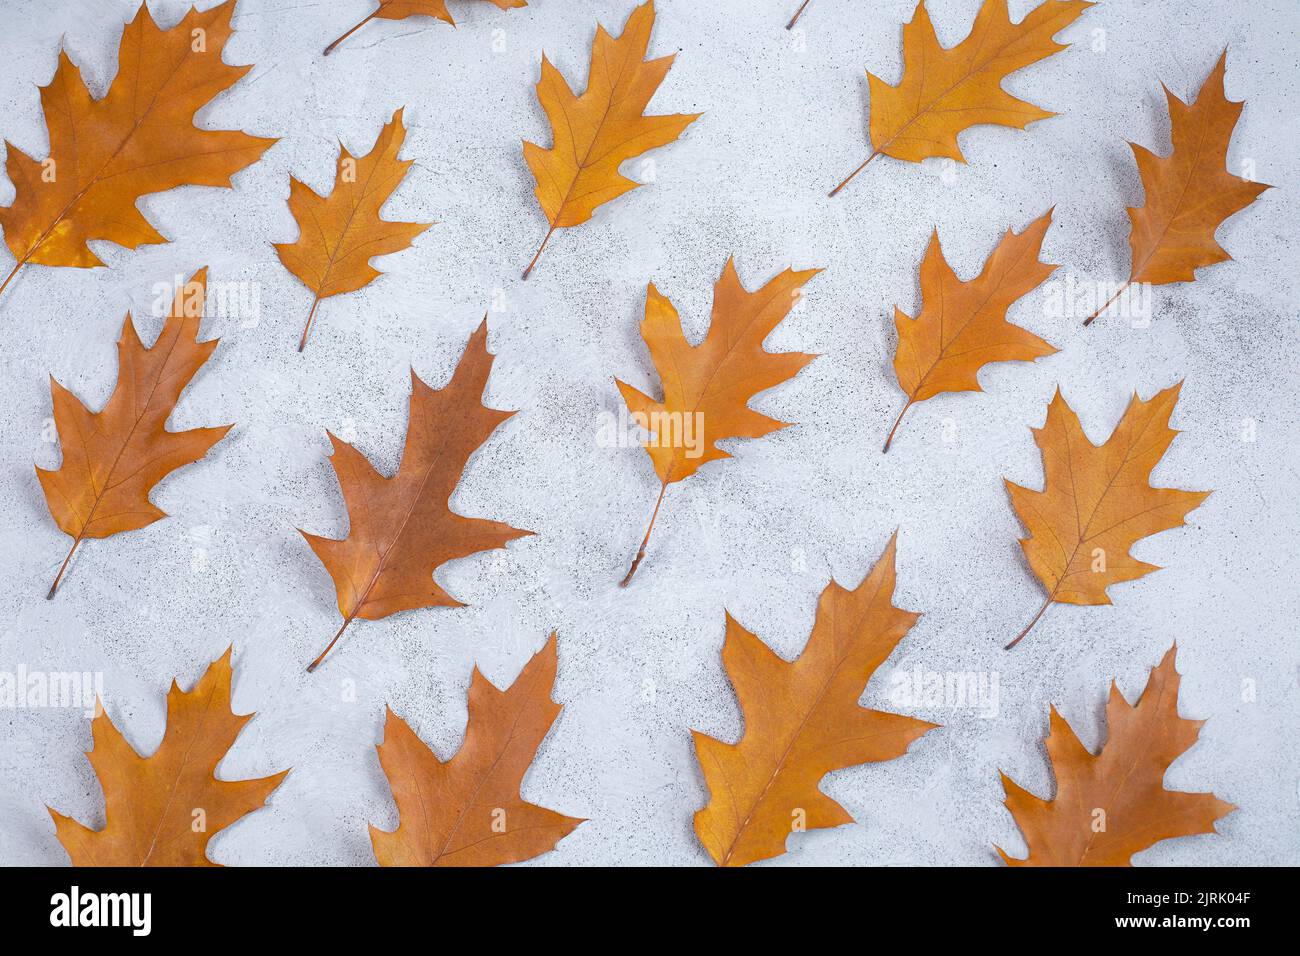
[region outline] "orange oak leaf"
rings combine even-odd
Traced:
[[[741,284],[731,257],[715,287],[710,328],[704,341],[694,347],[687,342],[675,307],[650,283],[641,332],[663,384],[664,400],[659,403],[626,382],[615,380],[635,423],[651,433],[644,443],[662,485],[645,536],[623,584],[629,584],[642,559],[668,485],[689,477],[707,462],[732,457],[716,443],[729,438],[757,438],[788,425],[749,408],[748,402],[759,393],[793,377],[816,356],[802,353],[769,353],[762,344],[800,298],[802,287],[821,270],[784,271],[755,293],[747,292]]]
[[[141,197],[183,185],[231,186],[231,176],[256,161],[276,140],[233,131],[198,129],[192,121],[197,111],[247,73],[252,67],[224,65],[221,52],[232,33],[230,19],[236,4],[232,1],[204,11],[192,10],[170,30],[160,30],[143,2],[120,43],[118,72],[104,99],[92,100],[79,71],[63,51],[51,83],[40,91],[51,144],[49,158],[41,163],[7,144],[7,171],[17,193],[13,205],[0,210],[0,225],[16,262],[0,293],[26,263],[87,268],[103,264],[87,245],[90,240],[107,240],[128,248],[168,241],[150,225],[135,204]]]
[[[348,509],[350,526],[347,538],[336,540],[301,532],[333,579],[343,624],[325,649],[307,669],[314,670],[326,657],[354,619],[377,620],[406,609],[464,606],[434,581],[433,572],[447,562],[486,550],[504,548],[508,541],[532,534],[492,520],[464,517],[451,510],[449,500],[472,453],[514,412],[491,409],[480,403],[494,360],[487,349],[486,317],[471,337],[447,387],[435,391],[413,373],[407,439],[397,474],[385,479],[357,449],[331,434],[333,465]]]
[[[1012,25],[1005,0],[984,0],[967,38],[948,50],[941,48],[923,0],[903,30],[903,77],[896,87],[867,72],[870,92],[870,133],[873,149],[868,158],[829,194],[834,196],[880,154],[915,163],[934,156],[966,163],[957,141],[958,134],[974,126],[994,124],[1023,129],[1030,123],[1057,115],[1004,92],[1001,83],[1008,75],[1067,48],[1052,38],[1094,4],[1083,0],[1046,0]]]
[[[1032,431],[1044,458],[1044,491],[1036,491],[1005,481],[1013,506],[1031,536],[1019,541],[1031,567],[1047,592],[1046,601],[1028,625],[1006,648],[1014,647],[1029,632],[1052,602],[1097,606],[1111,603],[1106,589],[1116,583],[1137,579],[1159,568],[1130,556],[1129,548],[1141,538],[1185,524],[1185,516],[1201,504],[1210,493],[1151,487],[1149,477],[1178,433],[1167,425],[1181,391],[1181,382],[1143,402],[1135,393],[1111,437],[1098,447],[1088,440],[1076,415],[1057,391],[1050,405],[1044,426]]]
[[[1058,784],[1055,800],[1041,800],[1001,773],[1008,807],[1025,837],[1030,854],[1024,861],[1011,858],[998,846],[999,855],[1009,866],[1131,866],[1131,856],[1169,838],[1215,832],[1214,822],[1236,808],[1209,793],[1190,793],[1165,790],[1163,780],[1169,766],[1196,742],[1202,722],[1178,716],[1179,675],[1175,667],[1176,646],[1171,648],[1151,674],[1136,706],[1128,704],[1113,680],[1107,705],[1107,740],[1097,755],[1090,754],[1055,708],[1051,709],[1047,751]]]
[[[144,348],[128,313],[118,341],[119,379],[111,397],[99,413],[92,413],[77,397],[51,377],[52,406],[63,458],[59,469],[35,468],[51,514],[59,528],[74,539],[47,596],[53,598],[77,548],[85,538],[101,538],[145,527],[167,515],[148,499],[155,485],[174,470],[201,459],[231,429],[229,425],[172,432],[165,425],[185,388],[217,347],[218,340],[197,341],[204,311],[206,284],[206,268],[178,288],[169,314],[152,348]]]
[[[379,7],[327,46],[324,51],[324,55],[328,55],[341,43],[374,19],[401,20],[414,16],[428,16],[455,26],[455,21],[446,6],[446,0],[377,0]],[[503,10],[527,6],[526,0],[486,0]]]
[[[491,866],[524,861],[550,851],[583,821],[524,801],[520,793],[522,780],[562,707],[550,698],[557,670],[556,638],[554,633],[506,691],[498,690],[475,667],[468,696],[468,721],[463,742],[453,758],[444,762],[391,710],[387,711],[384,740],[377,748],[381,765],[390,784],[399,815],[399,827],[391,833],[370,826],[373,847],[380,866]]]
[[[1008,230],[976,278],[965,283],[958,278],[943,256],[936,229],[933,233],[919,273],[923,308],[915,320],[894,308],[898,343],[893,363],[898,383],[908,398],[884,444],[883,451],[887,453],[906,412],[913,405],[944,392],[981,391],[977,375],[987,363],[1018,360],[1029,361],[1055,353],[1056,349],[1039,337],[1007,321],[1006,312],[1012,304],[1042,284],[1058,267],[1039,261],[1040,247],[1053,215],[1051,209],[1018,234]]]
[[[263,778],[234,781],[216,779],[216,769],[253,715],[235,715],[231,708],[231,650],[211,665],[189,693],[182,692],[174,680],[167,698],[167,726],[161,744],[149,758],[140,757],[101,708],[92,724],[93,746],[87,755],[104,791],[106,826],[94,831],[50,808],[57,836],[76,866],[142,867],[215,866],[207,857],[207,844],[216,834],[263,805],[287,775],[288,770]]]
[[[401,182],[413,161],[397,159],[406,135],[401,108],[382,129],[370,154],[358,158],[351,155],[341,143],[333,192],[323,197],[292,176],[289,207],[301,232],[296,242],[274,245],[281,262],[315,294],[298,348],[304,350],[316,311],[322,299],[359,290],[382,274],[370,264],[372,258],[404,250],[432,224],[385,221],[380,215],[381,209]]]
[[[863,708],[857,703],[871,677],[920,616],[894,607],[896,534],[870,573],[855,590],[848,590],[832,580],[821,595],[811,635],[800,657],[788,664],[727,614],[723,661],[738,698],[746,728],[740,742],[730,745],[693,730],[698,760],[710,793],[709,803],[694,816],[695,833],[717,864],[739,866],[783,854],[788,836],[796,830],[833,827],[854,822],[850,814],[818,788],[826,773],[862,763],[890,760],[904,754],[915,740],[937,725],[909,717]]]
[[[1145,205],[1127,209],[1132,226],[1129,240],[1132,254],[1130,276],[1106,303],[1084,321],[1088,326],[1134,284],[1164,284],[1194,281],[1196,269],[1233,258],[1215,242],[1214,232],[1229,217],[1245,208],[1270,186],[1233,175],[1226,170],[1227,149],[1244,104],[1225,99],[1226,49],[1203,85],[1193,106],[1187,105],[1165,87],[1171,123],[1172,153],[1162,159],[1136,143],[1131,143],[1145,192]]]
[[[546,150],[528,141],[523,144],[524,156],[536,180],[535,195],[550,225],[546,235],[522,277],[527,279],[554,231],[587,223],[595,209],[640,185],[619,174],[620,163],[677,139],[701,114],[645,116],[645,109],[675,60],[675,54],[646,62],[645,58],[655,17],[654,0],[650,0],[633,10],[620,37],[614,40],[599,24],[593,46],[587,89],[576,97],[556,67],[543,55],[537,95],[553,130],[553,146]]]

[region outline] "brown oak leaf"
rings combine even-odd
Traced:
[[[372,258],[407,249],[431,224],[387,221],[380,216],[381,209],[401,182],[413,161],[397,159],[407,133],[402,121],[404,111],[399,109],[380,133],[370,154],[356,158],[340,144],[335,186],[329,196],[321,196],[292,176],[289,208],[301,231],[297,242],[274,245],[281,262],[315,294],[299,344],[299,351],[304,350],[317,308],[322,299],[359,290],[382,274],[370,264]]]
[[[104,99],[92,100],[79,71],[63,51],[51,83],[41,89],[41,100],[49,132],[50,157],[41,163],[8,144],[7,172],[17,191],[12,205],[0,210],[0,227],[17,262],[0,287],[0,293],[26,263],[89,268],[103,264],[88,246],[89,240],[107,240],[131,249],[168,240],[150,225],[135,204],[141,197],[183,185],[231,186],[231,176],[259,159],[277,139],[254,137],[238,131],[198,129],[193,116],[220,93],[233,85],[253,67],[225,65],[221,54],[232,33],[230,22],[236,3],[231,1],[204,11],[191,10],[173,29],[159,29],[144,3],[122,35],[117,73]]]
[[[1169,766],[1196,742],[1202,722],[1178,716],[1179,675],[1175,667],[1176,645],[1153,671],[1136,705],[1129,705],[1113,680],[1107,705],[1107,740],[1097,755],[1091,754],[1053,706],[1046,748],[1057,782],[1055,800],[1042,800],[1001,774],[1007,805],[1028,843],[1029,857],[1019,861],[996,849],[1009,866],[1131,866],[1131,856],[1169,838],[1215,832],[1214,822],[1236,808],[1209,793],[1188,793],[1166,790],[1163,781]]]
[[[391,833],[370,826],[371,840],[381,866],[491,866],[524,861],[549,851],[583,821],[524,801],[520,793],[522,780],[562,707],[550,699],[557,668],[556,638],[554,633],[506,691],[498,690],[475,667],[468,696],[468,722],[462,744],[454,756],[444,763],[392,710],[387,711],[384,741],[376,747],[399,813],[399,827]]]
[[[700,114],[645,116],[645,109],[675,60],[675,54],[646,62],[645,58],[655,17],[654,0],[648,0],[631,13],[622,35],[615,40],[599,25],[593,45],[587,88],[581,96],[575,96],[557,68],[544,55],[536,93],[552,127],[553,146],[548,150],[526,141],[523,145],[524,155],[536,181],[535,195],[550,227],[523,275],[527,279],[555,230],[587,223],[596,208],[639,186],[619,173],[620,163],[675,140]]]
[[[486,316],[470,339],[449,384],[439,391],[429,387],[413,373],[408,431],[403,455],[395,476],[385,479],[357,449],[331,434],[333,465],[348,509],[350,529],[346,539],[336,540],[301,532],[333,579],[343,623],[331,642],[307,669],[314,670],[326,657],[354,619],[377,620],[403,610],[444,606],[464,606],[434,581],[433,572],[451,560],[505,546],[507,542],[531,534],[492,520],[464,517],[450,509],[449,500],[472,453],[514,412],[491,409],[480,403],[494,361],[487,349]]]
[[[1011,305],[1043,283],[1058,267],[1039,261],[1040,247],[1053,215],[1051,209],[1018,235],[1009,229],[976,278],[965,283],[957,277],[942,254],[936,229],[933,233],[919,272],[923,309],[914,320],[895,307],[895,320],[898,342],[893,365],[899,385],[908,397],[883,446],[887,453],[906,412],[913,405],[944,392],[981,391],[977,374],[987,363],[1018,360],[1029,361],[1056,353],[1056,349],[1039,337],[1007,321],[1006,312]]]
[[[1233,258],[1215,241],[1214,232],[1229,217],[1245,208],[1270,186],[1233,175],[1226,170],[1227,150],[1244,103],[1227,100],[1224,87],[1226,49],[1203,85],[1193,106],[1187,105],[1165,87],[1171,123],[1172,153],[1163,159],[1137,144],[1131,143],[1145,192],[1145,205],[1128,209],[1130,221],[1131,275],[1112,297],[1083,322],[1087,326],[1103,313],[1133,284],[1164,284],[1194,281],[1196,269]]]
[[[401,20],[414,16],[428,16],[455,26],[455,21],[446,6],[446,0],[377,0],[378,6],[374,11],[328,45],[324,51],[324,55],[328,55],[341,43],[374,19]],[[503,10],[527,6],[526,0],[486,0]]]
[[[1052,38],[1094,4],[1083,0],[1046,0],[1013,25],[1010,20],[1006,0],[984,0],[968,36],[950,50],[941,48],[923,0],[903,30],[903,77],[894,87],[869,72],[871,155],[829,194],[834,196],[879,155],[915,162],[935,156],[966,163],[956,138],[962,131],[984,123],[1024,129],[1029,123],[1056,115],[1005,92],[1000,84],[1008,75],[1067,48]]]
[[[915,740],[937,725],[910,717],[863,708],[857,703],[870,679],[920,616],[894,607],[896,534],[863,582],[851,591],[832,580],[821,595],[812,631],[804,650],[794,662],[786,662],[727,614],[723,662],[734,687],[746,726],[740,742],[730,745],[693,730],[698,760],[710,793],[709,803],[695,815],[695,832],[716,864],[738,867],[784,853],[787,837],[796,830],[833,827],[854,822],[850,814],[818,788],[826,773],[863,763],[889,760],[904,754]]]
[[[1135,394],[1111,436],[1100,447],[1090,443],[1076,415],[1057,391],[1050,405],[1044,426],[1033,433],[1044,458],[1044,491],[1035,491],[1006,481],[1013,507],[1031,536],[1020,542],[1031,568],[1048,594],[1043,606],[1007,649],[1021,641],[1053,602],[1081,605],[1109,605],[1108,586],[1142,577],[1158,567],[1133,558],[1128,551],[1138,539],[1184,524],[1185,516],[1203,502],[1210,493],[1151,487],[1149,477],[1178,433],[1167,425],[1181,391],[1181,382],[1144,402]]]
[[[762,346],[767,337],[800,299],[802,286],[821,270],[786,270],[755,292],[747,292],[741,284],[731,257],[715,287],[711,323],[705,340],[694,347],[687,342],[677,313],[670,301],[649,284],[641,332],[663,384],[664,400],[659,403],[626,382],[615,380],[635,423],[652,434],[644,442],[662,486],[647,531],[623,584],[628,585],[642,559],[668,485],[687,478],[709,461],[732,457],[716,443],[727,438],[758,438],[788,425],[749,408],[748,402],[759,393],[793,377],[816,356],[800,353],[770,353]]]
[[[167,697],[167,726],[161,744],[149,758],[140,757],[101,708],[92,725],[94,745],[87,755],[104,791],[106,825],[96,832],[50,808],[58,838],[76,866],[144,867],[213,866],[206,853],[208,842],[221,831],[262,806],[287,775],[287,770],[264,778],[234,781],[216,779],[216,769],[253,715],[235,715],[231,708],[231,650],[212,664],[187,694],[174,681]]]
[[[143,528],[167,515],[148,499],[153,487],[171,472],[200,459],[231,429],[231,425],[168,432],[166,425],[181,394],[218,345],[218,340],[197,341],[205,308],[206,268],[178,288],[169,314],[152,348],[144,348],[128,313],[118,341],[118,382],[111,397],[98,414],[91,411],[72,393],[51,377],[54,420],[58,431],[63,461],[58,469],[35,468],[51,514],[59,528],[74,539],[47,596],[53,598],[81,541]]]

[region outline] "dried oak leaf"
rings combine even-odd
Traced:
[[[254,137],[238,131],[201,130],[192,123],[196,112],[252,69],[222,63],[222,51],[232,32],[230,20],[236,4],[232,1],[204,11],[191,10],[173,29],[159,30],[144,3],[124,31],[120,46],[118,71],[104,99],[92,100],[78,70],[63,51],[52,82],[40,91],[51,144],[49,158],[41,163],[14,148],[8,148],[7,170],[17,192],[12,206],[0,210],[0,227],[17,262],[1,290],[26,263],[84,268],[103,265],[87,244],[89,240],[107,240],[128,248],[168,241],[147,222],[135,204],[141,197],[183,185],[231,186],[231,176],[257,160],[277,139]]]
[[[1209,793],[1189,793],[1165,790],[1163,780],[1169,766],[1196,742],[1202,722],[1178,717],[1179,675],[1175,667],[1176,645],[1167,652],[1158,668],[1153,670],[1136,706],[1129,705],[1112,680],[1107,709],[1108,738],[1097,756],[1090,753],[1053,706],[1046,746],[1058,786],[1055,800],[1041,800],[1001,773],[1007,805],[1025,837],[1030,854],[1024,861],[1011,858],[998,846],[997,851],[1009,866],[1130,866],[1132,855],[1168,838],[1215,832],[1214,822],[1236,808]]]
[[[446,6],[446,0],[378,0],[378,8],[327,46],[324,51],[324,55],[328,55],[347,38],[374,19],[401,20],[414,16],[428,16],[455,26],[455,21]],[[486,0],[503,10],[527,6],[526,0]]]
[[[854,822],[847,812],[818,788],[826,773],[862,763],[889,760],[905,754],[912,742],[937,725],[909,717],[863,708],[857,703],[876,668],[887,658],[920,616],[894,607],[896,534],[870,573],[856,589],[848,590],[832,580],[822,593],[811,635],[798,659],[788,664],[728,615],[723,661],[735,689],[745,723],[745,732],[738,744],[727,744],[693,730],[698,759],[711,795],[708,804],[694,816],[695,833],[717,864],[739,866],[783,854],[788,836],[797,829],[827,828]]]
[[[183,693],[174,680],[167,698],[167,726],[162,742],[150,758],[140,757],[101,709],[92,724],[93,746],[87,755],[105,793],[105,829],[94,831],[48,807],[59,839],[76,866],[215,866],[205,855],[208,843],[217,833],[263,805],[287,774],[287,770],[264,778],[235,781],[217,780],[215,771],[252,715],[235,715],[231,709],[231,653],[229,648],[222,658],[212,663],[190,692]]]
[[[614,40],[599,24],[593,46],[587,88],[579,98],[544,54],[536,93],[553,130],[553,146],[546,150],[528,141],[523,144],[524,155],[537,183],[534,193],[549,223],[549,230],[522,276],[527,279],[554,231],[587,223],[595,209],[640,185],[619,174],[620,163],[675,140],[700,114],[646,116],[642,114],[675,60],[675,55],[644,61],[655,17],[654,0],[650,0],[633,10],[620,37]]]
[[[798,302],[803,285],[821,270],[785,270],[755,293],[747,292],[741,284],[731,257],[715,287],[711,323],[705,340],[694,347],[687,342],[674,305],[649,284],[641,332],[663,384],[664,400],[659,403],[626,382],[615,380],[635,422],[651,433],[644,444],[662,484],[647,532],[623,584],[628,584],[644,556],[647,543],[668,485],[689,477],[708,461],[732,457],[716,443],[727,438],[758,438],[787,425],[751,409],[747,403],[759,393],[791,378],[817,356],[800,353],[770,353],[763,348],[764,340]]]
[[[370,154],[355,158],[340,144],[334,190],[323,197],[292,176],[289,208],[301,231],[297,242],[274,245],[282,264],[315,294],[298,349],[304,350],[316,310],[322,299],[359,290],[382,274],[370,264],[371,258],[404,250],[432,224],[387,221],[380,217],[381,209],[401,182],[413,161],[397,159],[407,133],[402,121],[404,111],[399,109],[380,133]]]
[[[873,148],[868,158],[829,194],[834,196],[879,154],[915,163],[934,156],[966,163],[957,141],[958,133],[977,125],[993,124],[1024,129],[1029,123],[1057,115],[1004,92],[1001,83],[1008,75],[1067,48],[1052,38],[1094,4],[1083,0],[1046,0],[1012,25],[1005,0],[985,0],[966,39],[947,51],[940,46],[923,0],[903,30],[903,74],[900,83],[893,87],[868,71],[870,94],[870,136]]]
[[[147,526],[167,515],[148,499],[153,487],[172,471],[203,458],[233,425],[169,432],[165,425],[183,391],[213,352],[219,340],[197,341],[205,306],[206,270],[202,270],[177,290],[169,315],[152,347],[144,348],[128,312],[118,342],[119,379],[111,397],[99,413],[90,412],[77,397],[51,377],[53,411],[63,459],[59,469],[35,468],[51,514],[59,528],[74,539],[47,596],[52,599],[78,546],[86,538],[102,538]]]
[[[1227,149],[1244,104],[1227,100],[1224,87],[1226,49],[1203,85],[1194,104],[1189,107],[1165,88],[1171,123],[1172,153],[1162,159],[1136,143],[1131,143],[1145,192],[1145,205],[1127,209],[1130,218],[1131,276],[1108,301],[1084,321],[1089,325],[1133,283],[1165,284],[1194,280],[1196,269],[1233,258],[1216,243],[1214,232],[1229,217],[1245,208],[1270,187],[1226,172]]]
[[[486,550],[504,548],[507,542],[531,534],[492,520],[463,517],[450,509],[449,500],[471,455],[500,424],[516,413],[488,408],[480,402],[492,367],[492,356],[487,350],[486,317],[470,338],[449,384],[441,390],[432,389],[413,373],[407,439],[397,474],[385,479],[356,448],[330,434],[333,450],[330,462],[336,472],[348,510],[350,527],[346,539],[336,540],[301,532],[334,581],[343,626],[307,670],[315,670],[354,619],[377,620],[403,610],[441,606],[464,607],[433,580],[433,572],[447,562]]]
[[[1029,361],[1055,353],[1056,349],[1039,337],[1007,321],[1006,312],[1012,304],[1043,283],[1058,266],[1039,262],[1040,247],[1053,215],[1051,209],[1018,235],[1009,229],[976,278],[965,283],[958,278],[943,256],[936,229],[933,233],[919,273],[923,309],[914,320],[895,307],[898,344],[893,364],[899,385],[909,398],[885,441],[883,450],[887,452],[907,410],[913,405],[944,392],[981,391],[977,375],[987,363],[1018,360]]]
[[[1081,605],[1110,605],[1106,589],[1113,584],[1142,577],[1158,567],[1133,558],[1128,549],[1141,538],[1185,524],[1185,516],[1203,502],[1210,493],[1151,487],[1149,477],[1178,433],[1167,425],[1181,390],[1181,382],[1143,402],[1135,393],[1111,437],[1098,447],[1087,439],[1077,416],[1057,391],[1050,405],[1043,428],[1033,430],[1044,461],[1044,491],[1036,491],[1005,481],[1013,506],[1031,536],[1019,541],[1030,565],[1047,592],[1046,602],[1026,627],[1006,648],[1015,647],[1053,602]]]
[[[377,861],[383,866],[491,866],[527,860],[549,851],[583,821],[524,801],[520,793],[522,780],[562,707],[550,699],[557,668],[556,638],[553,634],[506,691],[497,690],[475,667],[468,698],[468,721],[463,742],[454,757],[444,763],[391,709],[387,713],[384,740],[377,748],[381,765],[390,784],[399,815],[399,827],[392,833],[369,827]]]

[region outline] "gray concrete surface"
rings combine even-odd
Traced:
[[[1114,0],[1094,8],[1064,34],[1073,47],[1012,77],[1008,89],[1062,115],[1022,131],[982,126],[961,138],[970,166],[878,161],[834,201],[825,192],[866,156],[866,68],[896,81],[912,0],[814,0],[794,33],[783,29],[794,0],[662,0],[652,51],[681,53],[653,109],[706,114],[679,141],[626,170],[652,182],[553,240],[532,280],[517,279],[544,230],[519,140],[550,141],[533,89],[542,49],[579,85],[597,18],[618,31],[633,3],[538,0],[522,11],[456,1],[457,30],[429,20],[371,24],[327,60],[320,48],[368,10],[367,1],[242,0],[227,60],[257,65],[244,81],[200,114],[200,123],[283,138],[229,190],[184,188],[145,199],[141,208],[172,243],[131,252],[100,244],[104,270],[28,268],[0,301],[0,670],[102,671],[110,713],[138,749],[150,753],[164,732],[164,691],[174,675],[187,687],[233,641],[238,709],[259,712],[220,768],[228,779],[294,769],[268,806],[217,836],[211,854],[222,864],[373,864],[366,823],[393,827],[396,815],[373,750],[387,702],[445,757],[459,746],[472,665],[501,685],[558,629],[562,714],[524,782],[527,799],[590,820],[536,865],[708,863],[690,824],[706,797],[688,730],[735,739],[743,724],[720,661],[724,607],[788,659],[799,652],[828,578],[855,585],[899,527],[899,605],[926,614],[865,691],[864,704],[888,708],[895,672],[974,672],[999,679],[997,712],[921,702],[906,712],[944,724],[900,760],[835,772],[822,784],[859,822],[793,838],[778,864],[995,864],[994,843],[1023,853],[1022,838],[1001,803],[999,768],[1043,796],[1054,786],[1040,739],[1053,701],[1092,747],[1104,737],[1103,705],[1111,676],[1131,698],[1172,641],[1178,641],[1182,714],[1207,720],[1199,742],[1167,775],[1169,788],[1214,792],[1240,807],[1210,835],[1165,842],[1138,857],[1147,864],[1300,864],[1300,649],[1297,645],[1297,219],[1300,7],[1288,0],[1227,5],[1211,0]],[[1127,207],[1142,195],[1126,139],[1166,152],[1168,123],[1160,84],[1192,97],[1226,43],[1228,95],[1246,102],[1228,163],[1277,186],[1217,233],[1235,260],[1154,292],[1151,324],[1054,316],[1043,289],[1016,305],[1011,317],[1061,348],[1051,359],[986,369],[983,393],[939,397],[913,410],[889,456],[878,449],[902,399],[892,376],[892,307],[918,308],[917,267],[932,226],[959,275],[973,276],[1001,233],[1057,206],[1044,257],[1084,284],[1127,275]],[[438,579],[469,606],[359,623],[316,675],[302,670],[338,627],[331,581],[294,529],[341,535],[348,522],[327,455],[326,427],[351,437],[384,471],[395,468],[405,430],[408,366],[439,386],[487,307],[496,362],[488,402],[521,411],[473,458],[453,499],[459,510],[539,532],[508,550],[451,563]],[[256,291],[261,310],[211,317],[204,329],[223,343],[184,397],[174,425],[238,423],[209,458],[164,480],[154,497],[170,519],[84,548],[56,601],[43,596],[69,544],[49,518],[31,464],[56,464],[47,371],[97,408],[113,388],[116,332],[129,308],[151,342],[153,284],[207,264],[213,280]],[[598,442],[602,420],[621,406],[612,377],[657,386],[637,329],[648,280],[675,301],[693,337],[706,330],[712,285],[731,252],[751,288],[788,266],[826,268],[767,346],[823,356],[755,405],[798,426],[750,443],[669,492],[647,562],[630,590],[617,589],[658,488],[645,453]],[[1113,607],[1054,607],[1016,653],[1001,650],[1040,604],[1041,592],[1022,558],[1002,477],[1037,486],[1042,468],[1031,435],[1058,383],[1095,441],[1109,434],[1133,389],[1145,396],[1184,378],[1177,441],[1156,472],[1157,484],[1216,492],[1183,528],[1141,541],[1134,552],[1165,570],[1112,590]],[[390,218],[439,221],[364,291],[325,303],[306,355],[294,350],[310,300],[270,247],[297,234],[285,204],[290,173],[326,189],[339,140],[362,152],[397,107],[406,106],[412,173],[386,209]],[[0,710],[0,863],[66,864],[44,804],[101,826],[102,794],[84,757],[90,725],[76,708]],[[36,89],[52,76],[60,37],[98,95],[114,75],[117,38],[134,0],[7,1],[0,5],[0,135],[38,156],[48,147]],[[931,0],[942,41],[964,37],[977,0]],[[185,5],[164,0],[151,6],[169,26]]]

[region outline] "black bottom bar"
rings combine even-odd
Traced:
[[[171,943],[197,940],[240,947],[278,941],[339,943],[357,936],[394,944],[407,938],[456,940],[462,948],[477,934],[498,948],[507,936],[555,945],[563,938],[605,941],[612,949],[652,938],[667,946],[678,926],[695,945],[715,933],[735,944],[746,936],[807,931],[810,945],[819,945],[829,936],[871,940],[874,932],[911,935],[928,946],[946,940],[976,942],[995,932],[1010,942],[1076,942],[1097,937],[1183,939],[1194,933],[1226,945],[1259,928],[1277,934],[1292,924],[1283,914],[1295,882],[1295,869],[1122,869],[1100,870],[918,869],[808,869],[769,867],[744,870],[499,868],[494,870],[195,869],[179,870],[3,869],[0,911],[8,945],[32,936],[98,938],[126,941],[146,937]],[[618,924],[624,927],[622,941],[609,935]]]

